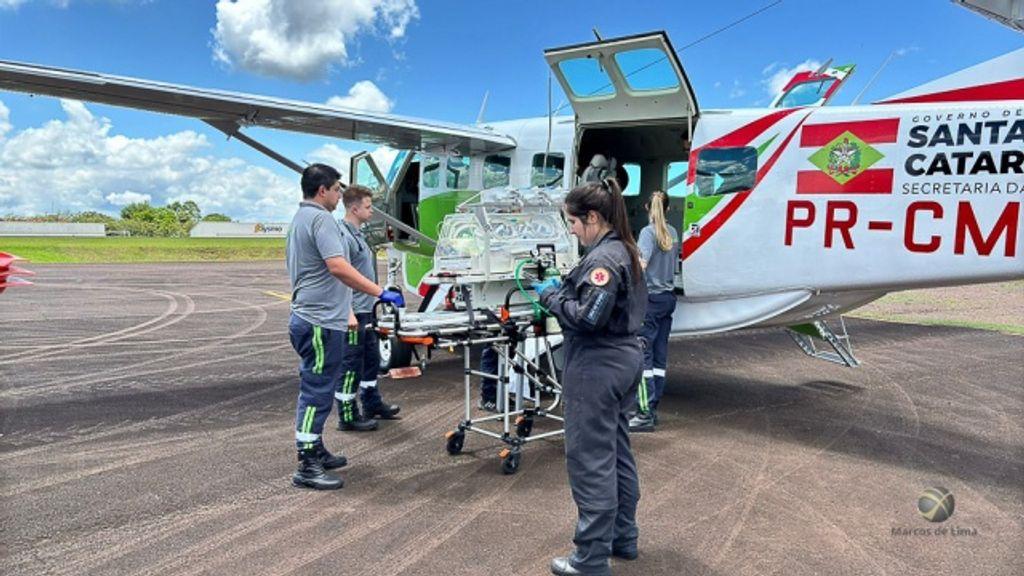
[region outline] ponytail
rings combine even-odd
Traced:
[[[658,246],[664,252],[670,251],[674,243],[666,221],[667,204],[668,200],[666,194],[661,191],[654,191],[651,196],[648,207],[650,220],[653,225]]]
[[[585,218],[588,212],[593,211],[600,215],[611,227],[626,248],[630,258],[634,284],[641,284],[644,280],[639,250],[633,237],[621,188],[614,177],[609,177],[600,182],[589,183],[575,188],[566,196],[565,203],[566,211],[576,217]]]

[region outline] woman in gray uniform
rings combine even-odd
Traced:
[[[609,556],[636,559],[638,533],[635,516],[639,492],[637,472],[628,437],[628,414],[635,405],[637,388],[641,375],[643,354],[638,337],[643,321],[647,297],[638,249],[633,240],[621,191],[614,178],[574,188],[566,197],[563,210],[572,232],[589,251],[561,284],[554,278],[533,284],[543,305],[557,318],[563,330],[565,361],[563,384],[566,459],[570,486],[579,513],[574,539],[575,549],[570,556],[553,559],[550,570],[557,575],[609,575]]]
[[[661,191],[654,191],[647,206],[650,223],[642,229],[639,235],[638,244],[645,273],[648,300],[642,336],[645,341],[643,379],[638,391],[638,413],[630,421],[630,432],[652,432],[657,422],[657,407],[664,389],[667,361],[667,348],[676,302],[674,291],[674,273],[680,252],[678,232],[666,222],[666,214],[669,208],[667,195]]]

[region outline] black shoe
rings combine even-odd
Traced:
[[[367,418],[361,415],[357,415],[352,421],[339,420],[338,429],[342,431],[353,431],[364,432],[373,431],[378,428],[378,424],[377,420],[371,418]]]
[[[364,409],[365,416],[369,418],[375,418],[379,420],[390,420],[399,419],[398,415],[401,409],[399,405],[381,403],[375,407],[370,409]]]
[[[650,412],[641,412],[636,413],[638,414],[629,420],[629,432],[653,432],[655,429],[655,422]]]
[[[551,572],[558,576],[610,576],[611,572],[608,568],[604,570],[596,572],[584,572],[574,567],[571,563],[569,557],[556,557],[551,561],[550,568]]]
[[[343,455],[336,456],[332,454],[321,444],[315,448],[316,455],[325,470],[331,470],[340,468],[347,465],[347,458]]]
[[[317,455],[317,450],[302,450],[298,454],[298,467],[292,478],[292,483],[297,487],[304,487],[319,490],[333,490],[342,488],[344,480],[325,472],[324,467]]]
[[[488,412],[496,413],[498,410],[496,402],[493,400],[484,401],[483,399],[479,399],[477,405],[478,409]]]

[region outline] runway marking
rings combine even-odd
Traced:
[[[9,390],[0,390],[0,398],[17,397],[33,392],[58,386],[63,388],[68,387],[89,385],[123,377],[136,377],[155,374],[180,369],[178,365],[165,368],[139,372],[138,369],[143,366],[164,362],[187,355],[220,347],[225,343],[250,333],[264,324],[268,316],[265,309],[256,305],[249,305],[250,308],[256,311],[258,320],[253,324],[242,330],[205,345],[187,349],[177,353],[162,356],[128,366],[116,367],[100,372],[101,376],[90,374],[72,378],[61,377],[53,381],[39,383]],[[213,360],[190,364],[192,366],[199,366],[228,361],[234,359],[221,357]],[[225,298],[223,299],[246,305],[247,303],[235,299]],[[233,357],[236,358],[250,356],[251,354]]]
[[[283,293],[269,290],[264,290],[263,294],[273,297],[278,298],[285,301],[291,301],[291,295]]]
[[[131,292],[141,292],[162,297],[168,301],[168,306],[161,314],[142,323],[116,331],[71,341],[63,344],[57,344],[58,350],[53,350],[55,345],[41,346],[33,349],[6,355],[0,358],[0,365],[10,364],[27,356],[32,356],[26,361],[33,361],[63,353],[68,348],[84,345],[94,345],[97,340],[126,333],[143,328],[159,322],[170,316],[178,309],[179,305],[176,298],[169,293],[151,290],[137,289],[112,286],[103,288],[113,290],[121,290]],[[79,288],[90,288],[85,285],[59,285],[49,284],[48,286]],[[50,352],[41,352],[48,349]]]

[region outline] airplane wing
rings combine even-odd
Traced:
[[[1020,32],[1024,32],[1024,0],[952,0],[956,3]]]
[[[468,154],[496,152],[516,147],[511,137],[480,128],[335,107],[327,105],[163,83],[152,81],[0,60],[0,89],[94,102],[195,118],[220,127],[230,123],[241,127],[258,126],[389,146],[394,148],[423,151],[444,150]]]

